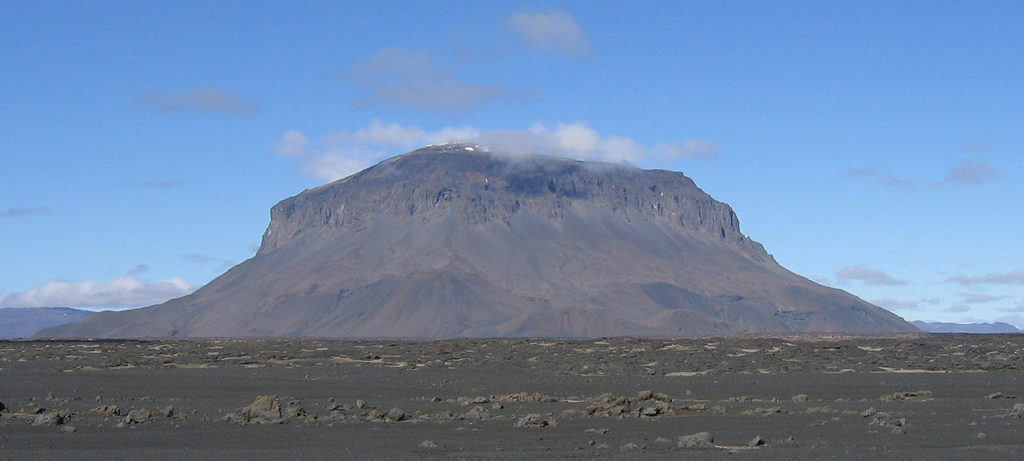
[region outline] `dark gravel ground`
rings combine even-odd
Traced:
[[[560,340],[538,339],[472,339],[423,342],[294,340],[103,341],[0,341],[0,459],[546,459],[563,458],[586,459],[1019,459],[1024,451],[1024,335],[906,335],[892,336],[809,335],[731,338]],[[685,437],[705,431],[710,437]]]

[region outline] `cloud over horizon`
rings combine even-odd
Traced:
[[[919,303],[912,300],[899,300],[891,298],[884,298],[880,299],[872,300],[871,303],[885,308],[891,311],[919,310]]]
[[[259,104],[254,101],[248,100],[223,90],[212,87],[196,88],[180,92],[160,91],[151,91],[138,96],[138,103],[160,113],[169,113],[193,111],[207,113],[222,113],[241,116],[256,114],[259,110]]]
[[[856,265],[854,266],[847,266],[837,271],[836,278],[840,280],[858,280],[869,285],[887,285],[891,286],[904,285],[908,282],[894,278],[882,271],[869,268],[863,265]]]
[[[551,10],[546,12],[525,12],[512,14],[505,20],[505,26],[515,32],[526,46],[533,50],[574,57],[586,57],[591,55],[590,41],[572,15],[567,12],[558,10]]]
[[[982,284],[1024,284],[1024,270],[1019,270],[1006,273],[991,273],[981,276],[976,276],[958,275],[947,278],[946,281],[965,285]]]
[[[51,281],[41,286],[18,293],[0,296],[0,307],[140,307],[156,304],[191,293],[195,289],[192,285],[180,278],[170,278],[151,283],[130,276],[118,277],[106,282],[85,281],[79,282]]]
[[[633,164],[651,156],[671,160],[683,158],[712,158],[720,155],[717,146],[709,140],[687,140],[680,142],[664,142],[648,147],[630,138],[613,135],[603,135],[584,122],[558,123],[551,127],[538,122],[525,129],[497,130],[487,131],[468,126],[443,128],[436,131],[429,131],[416,127],[372,120],[368,126],[352,131],[337,131],[328,133],[314,142],[298,130],[286,130],[279,139],[271,143],[271,150],[279,157],[299,161],[304,172],[318,179],[333,181],[357,172],[386,158],[424,145],[463,142],[478,144],[503,154],[519,156],[537,153],[578,159]]]

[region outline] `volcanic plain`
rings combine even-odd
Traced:
[[[884,336],[806,335],[719,338],[469,339],[424,341],[276,339],[0,341],[0,459],[559,459],[1017,459],[1024,450],[1024,335],[906,334]]]

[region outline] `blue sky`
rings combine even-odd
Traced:
[[[745,231],[792,271],[881,305],[910,320],[1005,321],[1024,328],[1024,92],[1024,11],[1019,2],[809,2],[671,1],[626,5],[621,2],[31,2],[0,2],[0,288],[0,306],[138,307],[187,293],[254,254],[275,202],[423,144],[459,139],[510,148],[535,148],[559,155],[683,171],[714,197],[733,206]]]

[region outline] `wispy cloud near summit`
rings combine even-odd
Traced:
[[[375,120],[365,127],[354,131],[330,132],[314,142],[298,130],[286,130],[278,140],[271,143],[271,148],[277,156],[299,160],[306,172],[321,180],[332,181],[352,174],[390,156],[425,145],[464,142],[479,144],[500,153],[515,155],[542,154],[587,160],[634,164],[646,158],[678,159],[683,158],[710,158],[719,155],[717,146],[709,140],[691,140],[664,142],[648,147],[628,137],[602,134],[585,122],[559,123],[549,126],[538,122],[525,129],[483,130],[471,126],[447,127],[434,131]]]

